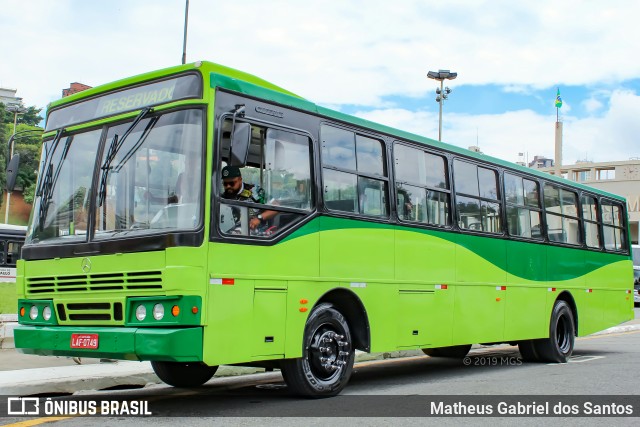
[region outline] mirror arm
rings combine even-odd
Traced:
[[[232,125],[231,134],[233,135],[235,128],[236,116],[243,117],[245,116],[245,105],[243,104],[236,104],[234,110],[232,111],[233,115],[232,120]],[[230,148],[233,141],[232,139],[231,141]]]

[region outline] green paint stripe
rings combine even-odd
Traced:
[[[573,248],[472,235],[462,233],[407,227],[393,224],[369,222],[351,219],[322,216],[314,219],[284,239],[279,244],[319,232],[358,230],[367,229],[376,232],[386,230],[418,234],[430,238],[441,239],[466,249],[487,263],[484,267],[477,263],[473,268],[496,268],[510,275],[528,282],[552,282],[572,280],[584,277],[605,267],[620,263],[631,271],[630,255],[599,252]],[[547,265],[556,266],[550,271],[541,272],[535,269],[527,268],[527,263],[514,261],[514,252],[523,258],[535,258],[546,257],[547,261],[542,264],[545,269]],[[507,250],[512,261],[507,262]],[[429,246],[428,238],[424,243],[425,247]]]

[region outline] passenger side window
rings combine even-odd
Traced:
[[[551,184],[545,184],[544,191],[545,210],[547,226],[547,234],[550,241],[575,245],[581,245],[578,211],[577,206],[577,196],[575,192],[567,190]]]
[[[497,171],[460,160],[454,160],[454,178],[456,197],[456,205],[458,226],[463,229],[493,233],[498,233],[502,232],[501,215],[501,207],[500,196],[498,192],[498,180]]]
[[[620,251],[625,250],[626,246],[625,232],[624,231],[623,210],[622,206],[617,203],[609,201],[605,201],[601,204],[602,210],[603,234],[604,240],[605,250],[610,251]]]
[[[507,228],[510,235],[528,238],[539,239],[543,237],[541,231],[541,213],[539,195],[539,184],[535,181],[511,174],[512,173],[504,173],[504,180],[507,221]]]
[[[431,154],[419,149],[396,143],[394,147],[397,206],[398,215],[401,220],[416,222],[439,226],[450,226],[450,197],[448,180],[447,176],[446,159],[440,156]]]
[[[581,199],[582,208],[583,224],[586,245],[591,248],[600,248],[600,239],[598,215],[598,207],[596,199],[593,197],[584,195]]]
[[[382,141],[339,128],[323,125],[321,128],[324,195],[325,206],[330,210],[354,213],[377,217],[388,217],[388,181],[384,151],[384,145]]]

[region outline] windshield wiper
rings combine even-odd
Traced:
[[[64,129],[59,129],[51,145],[51,150],[46,153],[43,171],[44,173],[37,189],[36,196],[41,196],[38,213],[39,219],[39,226],[42,231],[44,227],[45,218],[47,214],[50,202],[51,193],[61,169],[62,164],[67,155],[72,138],[67,136],[67,138],[60,162],[57,166],[54,174],[53,169],[53,156],[59,144]]]
[[[43,179],[40,180],[36,192],[36,196],[40,196],[45,184],[46,172],[47,169],[52,166],[50,163],[53,159],[53,154],[55,151],[65,129],[59,129],[56,134],[51,144],[51,149],[46,152],[44,162],[43,172],[45,172]]]
[[[119,163],[111,168],[116,172],[116,173],[120,171],[131,157],[133,156],[138,149],[144,142],[159,119],[159,117],[155,117],[151,119],[147,125],[139,138],[123,156]]]
[[[115,158],[116,154],[122,147],[125,140],[142,119],[148,114],[153,111],[153,108],[145,107],[137,116],[126,130],[120,139],[117,134],[115,134],[110,144],[109,149],[101,166],[102,171],[97,206],[100,207],[103,203],[106,196],[106,191],[108,174],[111,168],[111,164]]]

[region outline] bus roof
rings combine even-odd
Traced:
[[[26,236],[27,226],[20,225],[6,224],[0,224],[0,234],[6,234],[19,235]]]
[[[193,63],[158,70],[126,78],[77,93],[49,104],[49,109],[58,107],[120,88],[192,70],[197,70],[202,73],[206,82],[208,76],[211,88],[220,87],[270,101],[297,109],[310,112],[342,122],[364,127],[380,132],[389,136],[420,143],[463,156],[503,167],[525,174],[534,175],[549,181],[603,195],[620,200],[626,200],[622,196],[614,194],[582,184],[571,181],[531,168],[526,167],[491,156],[469,150],[429,138],[346,114],[320,106],[301,97],[279,86],[251,74],[218,64],[205,61],[198,61]]]

